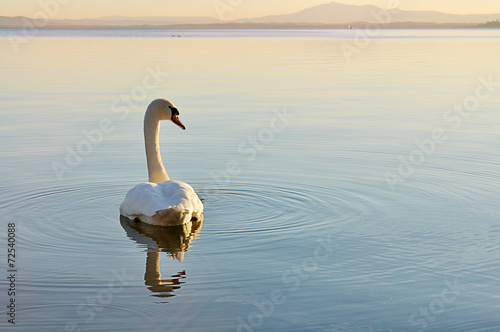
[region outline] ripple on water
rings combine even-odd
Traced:
[[[78,243],[88,243],[91,238],[97,250],[103,250],[97,246],[106,242],[106,247],[113,245],[113,241],[117,241],[118,237],[110,236],[109,232],[114,230],[106,228],[114,223],[119,224],[118,207],[126,190],[125,186],[112,185],[105,183],[96,182],[72,186],[58,185],[35,190],[18,186],[12,189],[10,196],[0,201],[0,208],[12,211],[10,221],[17,222],[22,231],[18,235],[19,239],[25,239],[32,250],[53,250],[62,249],[66,252],[79,251]]]
[[[350,191],[340,187],[324,187],[311,185],[300,189],[276,186],[245,183],[240,183],[226,187],[202,191],[200,195],[204,201],[205,207],[207,224],[214,224],[204,232],[225,233],[276,232],[296,232],[302,229],[314,227],[319,230],[324,227],[345,223],[357,223],[369,217],[377,208],[372,200],[363,193]],[[217,220],[210,221],[211,215]]]
[[[426,173],[418,174],[392,192],[382,178],[378,180],[349,177],[332,181],[333,185],[318,184],[299,185],[295,183],[233,183],[227,186],[201,189],[202,185],[192,184],[204,202],[206,227],[203,232],[209,234],[280,232],[295,232],[314,227],[318,230],[343,224],[357,225],[382,214],[397,214],[412,204],[420,206],[427,201],[438,202],[459,207],[473,204],[467,194],[471,190],[481,192],[488,188],[485,180],[479,188],[477,180],[474,187],[461,183],[457,185],[457,175],[441,169],[434,169]],[[0,201],[0,209],[11,211],[27,226],[19,236],[29,239],[33,248],[60,248],[71,252],[80,250],[75,244],[91,238],[94,244],[103,244],[107,247],[120,240],[122,236],[110,236],[109,232],[122,232],[121,228],[110,228],[119,224],[118,208],[125,194],[131,187],[127,184],[112,184],[104,182],[96,182],[71,186],[62,184],[33,191],[30,187],[17,186],[9,189],[11,194]],[[438,183],[432,179],[441,174],[442,181]]]
[[[86,302],[84,297],[82,303],[72,303],[26,305],[19,304],[18,311],[24,313],[22,323],[23,329],[40,330],[66,330],[70,331],[77,330],[116,330],[124,322],[129,322],[131,317],[140,322],[161,322],[164,318],[164,313],[159,310],[148,310],[140,306],[132,305],[127,303],[116,305],[111,298],[111,303],[104,303]],[[50,319],[47,319],[47,312],[50,312]]]

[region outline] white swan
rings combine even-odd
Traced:
[[[171,102],[163,99],[156,99],[148,106],[144,120],[144,131],[146,154],[149,177],[149,182],[139,184],[129,191],[120,207],[120,214],[132,220],[139,220],[148,224],[166,226],[182,225],[191,221],[201,221],[203,217],[203,205],[196,193],[189,184],[179,181],[170,180],[162,163],[159,146],[159,132],[161,120],[170,120],[184,130],[186,128],[178,118],[179,112]]]

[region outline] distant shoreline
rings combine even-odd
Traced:
[[[232,9],[221,9],[214,12],[218,16],[160,16],[135,16],[125,16],[117,15],[92,18],[72,19],[58,19],[55,14],[42,6],[31,17],[21,16],[0,16],[0,27],[25,28],[149,28],[228,28],[232,29],[243,28],[264,28],[268,29],[277,28],[307,28],[344,29],[350,27],[358,29],[423,28],[500,28],[500,13],[482,14],[452,14],[433,11],[414,11],[397,8],[385,9],[371,5],[363,6],[349,5],[335,2],[331,2],[303,9],[294,13],[242,18],[233,20],[224,20],[224,12]]]
[[[147,29],[163,28],[180,29],[178,28],[187,29],[262,29],[348,29],[346,24],[288,24],[279,23],[275,24],[235,23],[217,23],[215,24],[185,24],[163,25],[71,25],[48,25],[41,27],[37,27],[37,29],[84,29],[88,28],[103,29],[132,29],[136,28]],[[353,30],[372,29],[375,27],[382,29],[500,29],[500,25],[478,24],[449,24],[445,23],[441,24],[405,22],[400,23],[399,22],[387,24],[357,23],[351,24]],[[22,29],[29,26],[16,26],[0,25],[0,28],[17,29]]]

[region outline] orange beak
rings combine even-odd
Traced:
[[[185,130],[186,128],[182,122],[180,120],[177,115],[172,115],[171,120],[174,123],[182,129]]]

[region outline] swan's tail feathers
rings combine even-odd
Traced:
[[[153,216],[139,215],[130,215],[124,216],[132,221],[136,222],[141,221],[151,225],[170,226],[176,226],[186,224],[190,222],[202,222],[204,218],[203,212],[199,211],[191,212],[187,209],[168,208],[163,210],[157,211]]]
[[[152,218],[156,219],[154,224],[167,226],[172,225],[181,225],[186,223],[191,220],[191,214],[189,210],[185,209],[179,209],[175,208],[170,208],[162,210],[157,211],[155,215]]]

